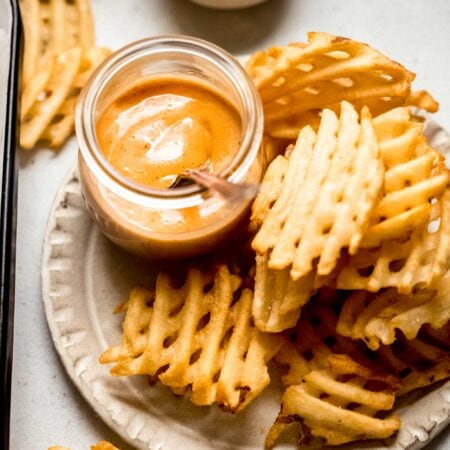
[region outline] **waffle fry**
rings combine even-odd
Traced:
[[[343,101],[340,122],[332,111],[324,109],[320,128],[317,135],[308,127],[302,129],[295,147],[289,157],[289,162],[278,198],[270,210],[252,244],[253,248],[261,255],[273,248],[269,261],[269,268],[281,270],[292,264],[291,277],[296,281],[314,270],[313,262],[318,258],[317,271],[319,275],[327,275],[334,269],[342,249],[348,247],[351,254],[356,252],[370,214],[382,189],[383,167],[378,155],[378,147],[368,111],[363,108],[359,125],[357,113],[349,103]],[[266,207],[267,199],[273,199],[266,195],[254,211],[261,209],[261,204]]]
[[[112,444],[106,441],[102,441],[98,443],[92,446],[91,445],[91,450],[120,450]]]
[[[39,140],[48,140],[51,147],[58,148],[73,131],[73,113],[78,95],[87,78],[97,65],[110,53],[106,49],[93,49],[94,41],[93,25],[89,2],[85,0],[79,0],[68,2],[61,0],[54,0],[47,2],[36,0],[20,0],[20,6],[25,32],[25,45],[23,65],[23,91],[22,95],[20,145],[25,149],[32,149]]]
[[[300,383],[306,374],[314,370],[326,369],[328,357],[335,355],[346,355],[360,364],[370,367],[371,363],[360,344],[336,333],[337,317],[333,310],[332,305],[324,305],[319,303],[321,293],[319,299],[315,298],[306,306],[294,330],[289,333],[289,342],[285,342],[275,357],[276,362],[288,369],[282,379],[283,383],[286,387]]]
[[[257,52],[249,61],[247,69],[260,92],[263,103],[265,116],[265,132],[274,137],[289,139],[295,139],[303,125],[318,123],[317,119],[322,109],[327,108],[337,111],[341,101],[346,100],[352,103],[358,109],[365,105],[369,107],[372,114],[377,115],[406,103],[436,111],[438,104],[429,94],[422,92],[411,96],[411,84],[415,75],[367,45],[362,43],[324,33],[308,33],[308,44],[292,44],[288,46],[271,48],[265,52]]]
[[[48,82],[42,99],[35,102],[23,119],[21,126],[20,144],[22,148],[27,149],[33,148],[46,128],[50,125],[53,118],[63,103],[70,91],[75,79],[80,65],[81,57],[81,50],[78,48],[74,48],[63,53],[58,56]]]
[[[94,35],[93,24],[89,0],[77,0],[70,2],[55,0],[47,2],[36,0],[20,0],[19,4],[24,24],[24,31],[27,43],[24,50],[24,63],[23,76],[25,84],[33,77],[40,66],[40,61],[50,54],[56,55],[74,47],[79,47],[85,50],[94,47]]]
[[[82,88],[96,67],[112,52],[108,49],[102,48],[92,48],[85,51],[82,56],[80,69],[66,98],[50,124],[44,131],[42,135],[42,139],[46,140],[51,148],[59,148],[73,132],[74,128],[74,114],[77,101]]]
[[[410,294],[415,288],[426,288],[432,286],[447,272],[450,262],[450,190],[446,189],[438,203],[432,205],[430,216],[431,222],[419,228],[413,230],[407,240],[388,240],[383,242],[380,248],[374,249],[361,249],[344,265],[337,278],[337,289],[359,289],[375,292],[385,287],[396,287],[400,293]]]
[[[27,42],[27,46],[23,50],[23,57],[22,80],[23,84],[27,83],[35,72],[38,56],[40,43],[39,34],[39,27],[40,23],[39,16],[39,3],[34,0],[19,0],[20,11],[27,10],[27,14],[22,16],[22,20],[24,37]]]
[[[439,108],[439,104],[427,91],[421,90],[419,91],[412,91],[409,96],[405,101],[404,106],[411,106],[417,108],[422,109],[429,112],[436,112]]]
[[[342,305],[342,298],[333,298],[328,302],[323,301],[322,289],[317,297],[306,306],[296,327],[288,342],[285,342],[275,357],[276,361],[287,369],[282,382],[286,387],[299,384],[307,374],[314,370],[322,370],[326,368],[326,362],[329,357],[336,355],[346,355],[354,361],[378,375],[390,375],[401,381],[397,395],[402,395],[416,388],[427,386],[433,383],[450,377],[450,321],[434,319],[434,328],[417,314],[411,314],[408,320],[421,322],[419,331],[415,330],[416,325],[409,324],[407,337],[399,327],[395,332],[396,336],[391,345],[380,344],[375,350],[367,349],[363,340],[354,340],[342,334],[342,318],[346,305]],[[444,297],[443,303],[448,302],[448,280],[443,279],[441,284],[435,288],[439,294],[435,298],[442,293]],[[433,307],[424,308],[425,315],[429,314]],[[448,315],[448,311],[443,311],[442,316]],[[359,315],[359,311],[354,311],[355,315]]]
[[[112,444],[106,441],[102,441],[98,443],[92,446],[91,445],[91,450],[120,450]],[[47,449],[50,450],[69,450],[68,448],[59,446],[54,446]]]
[[[267,164],[271,163],[276,157],[284,153],[286,149],[292,142],[286,140],[273,138],[269,136],[263,136],[263,140],[264,154]]]
[[[450,322],[438,330],[434,330],[427,326],[423,326],[417,337],[409,341],[402,333],[398,333],[396,341],[390,346],[381,345],[377,353],[377,357],[386,369],[397,376],[401,381],[401,386],[398,395],[403,395],[418,388],[425,387],[442,380],[450,377]]]
[[[29,83],[25,84],[22,92],[21,105],[21,109],[20,113],[21,117],[22,122],[28,114],[35,101],[41,92],[42,93],[45,89],[45,87],[48,83],[52,74],[54,67],[55,62],[54,58],[48,58],[42,65],[40,69],[36,74],[34,78]]]
[[[384,181],[383,196],[371,216],[371,225],[365,234],[360,246],[371,248],[379,246],[383,240],[402,238],[413,229],[429,221],[432,202],[437,201],[443,193],[449,181],[448,171],[445,167],[442,156],[428,145],[422,134],[423,124],[412,122],[408,108],[400,108],[386,113],[375,118],[373,122],[376,134],[379,139],[380,150],[386,169]]]
[[[423,324],[428,323],[434,328],[442,328],[450,319],[450,271],[446,276],[440,280],[432,290],[421,290],[409,295],[401,295],[393,288],[378,294],[372,294],[365,291],[356,291],[347,298],[342,308],[337,326],[337,332],[343,336],[364,340],[370,349],[377,350],[381,343],[388,345],[394,343],[396,336],[396,330],[402,331],[406,338],[410,340],[415,338]]]
[[[252,310],[252,314],[255,324],[261,331],[270,332],[278,332],[295,326],[300,315],[302,306],[309,300],[314,290],[314,284],[315,278],[313,272],[297,281],[293,281],[290,276],[289,270],[274,270],[268,268],[268,254],[256,256],[255,290]]]
[[[424,387],[450,377],[450,322],[444,320],[448,313],[444,304],[448,303],[448,278],[444,278],[436,287],[437,294],[429,304],[425,303],[416,307],[412,306],[411,313],[397,321],[408,332],[408,338],[399,327],[395,330],[395,338],[390,345],[380,344],[375,351],[366,348],[367,339],[358,341],[351,339],[342,333],[342,317],[346,306],[341,297],[332,296],[330,300],[324,301],[323,288],[319,293],[319,297],[314,299],[306,306],[289,342],[285,343],[275,357],[275,360],[288,369],[282,380],[286,387],[299,384],[306,374],[314,370],[324,370],[328,358],[335,355],[346,355],[375,374],[382,376],[391,375],[390,383],[394,386],[394,379],[401,381],[396,395],[400,396],[420,387]],[[442,319],[436,319],[438,314],[442,314]],[[433,329],[427,318],[433,321]],[[420,329],[416,331],[416,320]],[[359,311],[354,311],[354,315],[359,315]],[[433,311],[434,307],[442,312]],[[408,319],[411,323],[404,325]],[[419,316],[423,313],[424,317]]]
[[[264,179],[259,192],[252,206],[252,213],[250,221],[250,227],[253,232],[260,228],[267,216],[271,208],[275,203],[281,193],[284,177],[289,163],[287,158],[282,155],[278,155],[269,166],[264,176]]]
[[[191,268],[183,287],[176,289],[166,274],[159,274],[154,294],[144,289],[134,288],[129,299],[120,310],[126,312],[123,327],[124,331],[121,345],[109,349],[100,356],[100,363],[115,363],[110,372],[116,376],[146,374],[170,387],[178,394],[187,393],[192,402],[199,405],[207,405],[218,402],[224,410],[235,412],[242,409],[258,395],[270,381],[266,364],[275,354],[282,342],[280,336],[263,334],[251,324],[252,291],[245,289],[241,290],[241,278],[231,274],[223,264],[207,274]]]
[[[290,424],[299,421],[301,426],[300,443],[305,444],[313,437],[322,437],[327,445],[337,445],[354,440],[388,437],[399,428],[400,422],[394,414],[380,419],[380,410],[388,414],[396,396],[450,377],[449,357],[450,343],[450,323],[437,330],[423,325],[418,337],[409,341],[400,333],[397,341],[391,346],[382,345],[377,352],[366,351],[360,343],[336,333],[337,314],[342,300],[336,293],[325,299],[324,289],[318,297],[311,301],[305,308],[293,334],[276,355],[276,361],[288,369],[282,380],[287,389],[283,396],[281,411],[266,439],[266,446],[270,448]],[[341,368],[337,370],[330,368],[330,362]],[[370,392],[373,386],[376,392]]]
[[[266,447],[271,448],[287,424],[293,421],[299,421],[302,429],[300,444],[307,444],[311,437],[323,438],[326,445],[339,445],[356,440],[367,439],[382,439],[390,436],[400,428],[400,420],[396,414],[387,414],[393,407],[395,396],[395,392],[398,387],[396,380],[389,376],[378,375],[344,355],[333,355],[327,358],[327,368],[320,370],[313,370],[304,376],[301,384],[290,386],[285,392],[282,399],[281,409],[276,421],[266,437]],[[379,412],[386,412],[386,418],[378,418]]]

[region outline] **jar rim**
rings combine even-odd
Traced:
[[[124,190],[140,196],[164,199],[199,198],[206,189],[198,185],[185,186],[174,189],[162,189],[149,187],[138,183],[122,175],[105,157],[98,144],[95,129],[95,114],[97,102],[104,89],[117,73],[129,64],[147,55],[179,52],[198,56],[212,63],[226,75],[237,92],[248,117],[248,124],[244,130],[241,144],[233,160],[218,175],[232,182],[238,182],[244,179],[246,174],[254,162],[262,142],[263,124],[263,113],[261,99],[251,79],[240,63],[230,54],[220,47],[201,39],[179,35],[165,35],[143,39],[133,42],[115,52],[99,65],[83,88],[76,108],[75,119],[75,128],[80,150],[88,166],[101,168],[103,182],[111,181],[120,186],[120,190]]]

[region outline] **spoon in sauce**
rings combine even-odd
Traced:
[[[229,201],[239,202],[243,200],[253,199],[258,193],[260,186],[259,184],[249,183],[233,183],[214,174],[210,173],[211,169],[211,165],[207,162],[197,169],[189,169],[180,173],[168,189],[174,189],[178,187],[187,186],[194,183],[218,194]]]

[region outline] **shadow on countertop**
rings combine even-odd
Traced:
[[[273,34],[273,30],[283,19],[286,13],[288,4],[287,0],[270,0],[260,5],[241,10],[216,10],[196,5],[186,0],[165,0],[160,8],[165,9],[165,13],[172,21],[181,34],[192,35],[210,41],[237,55],[248,53],[261,45],[267,35]]]

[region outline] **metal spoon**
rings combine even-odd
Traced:
[[[210,169],[209,164],[208,167],[201,167],[198,169],[190,169],[186,170],[179,175],[168,189],[172,189],[194,183],[205,187],[209,190],[214,192],[226,199],[232,201],[239,201],[251,199],[255,197],[259,191],[260,185],[251,183],[233,183],[212,173],[208,173]]]

